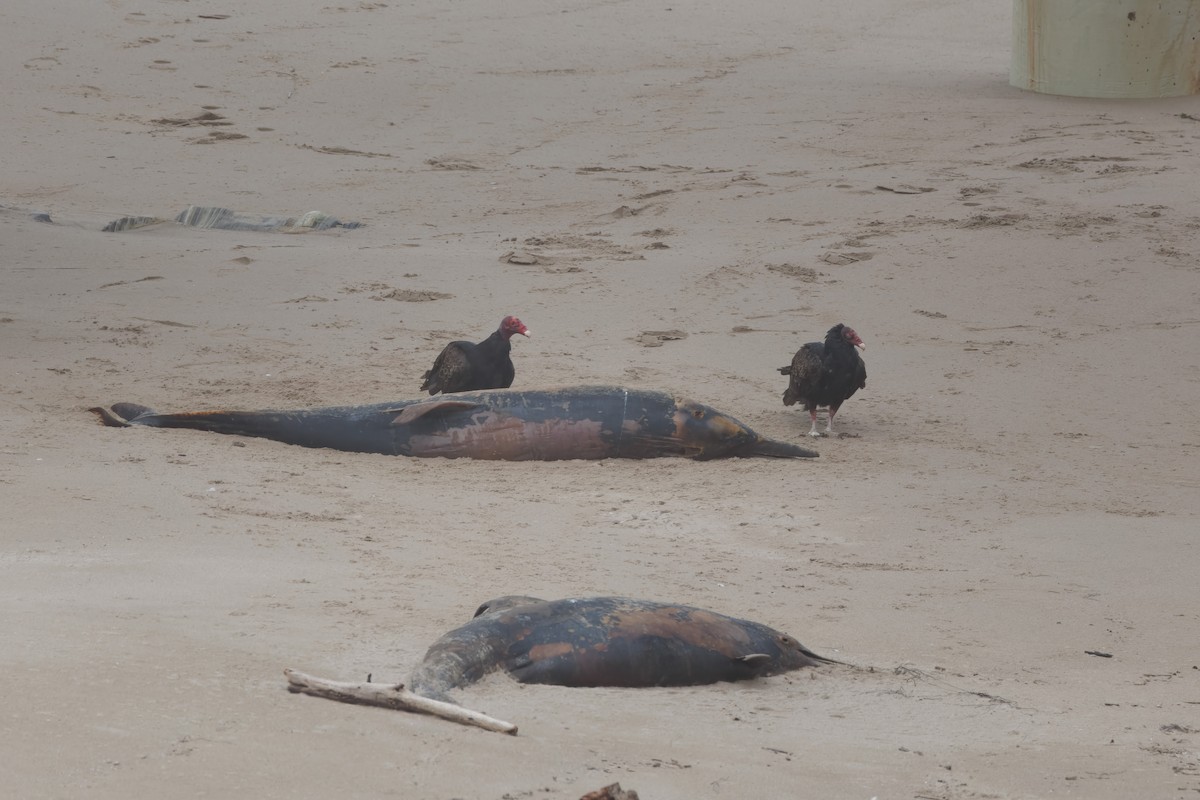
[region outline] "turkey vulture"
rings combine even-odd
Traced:
[[[808,435],[816,437],[822,435],[817,429],[817,407],[829,407],[826,435],[833,434],[833,420],[841,404],[861,388],[865,388],[866,378],[865,365],[855,348],[865,349],[865,345],[854,329],[839,323],[827,332],[824,342],[805,343],[795,355],[790,366],[780,368],[779,373],[790,376],[789,385],[783,396],[783,403],[788,406],[801,402],[810,415],[813,425]]]
[[[532,336],[525,325],[515,316],[505,316],[498,329],[482,342],[454,341],[447,345],[438,356],[432,368],[424,374],[421,390],[430,394],[471,391],[510,387],[513,383],[515,372],[510,356],[510,337],[515,334]]]

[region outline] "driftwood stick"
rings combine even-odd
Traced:
[[[518,730],[516,725],[449,703],[428,698],[409,691],[401,684],[370,682],[349,682],[333,681],[312,676],[289,668],[284,670],[290,692],[307,694],[343,702],[370,705],[429,714],[462,724],[473,725],[491,731],[516,735]]]

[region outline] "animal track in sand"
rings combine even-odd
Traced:
[[[795,278],[807,283],[817,282],[822,274],[810,267],[788,263],[781,264],[766,264],[765,267],[769,270],[790,277]],[[844,262],[828,261],[828,263],[843,264],[863,259],[852,258]],[[823,262],[828,260],[822,257]],[[835,254],[826,254],[831,256]]]
[[[343,293],[353,294],[365,292],[372,293],[370,299],[379,301],[386,300],[396,300],[404,302],[426,302],[453,298],[455,295],[429,290],[405,289],[396,288],[384,283],[368,283],[355,286],[347,286],[342,289]]]
[[[164,118],[153,119],[149,122],[158,126],[181,127],[190,127],[194,126],[213,127],[230,126],[234,124],[225,117],[215,112],[216,106],[205,106],[200,113],[192,117]]]
[[[657,331],[644,331],[632,340],[644,347],[659,347],[668,341],[674,341],[686,339],[688,335],[687,332],[676,329],[671,330]]]
[[[523,249],[510,254],[526,260],[532,258],[540,266],[553,273],[582,271],[578,266],[572,266],[571,262],[598,260],[618,261],[645,260],[645,255],[629,247],[614,243],[600,233],[586,235],[562,234],[528,237],[521,242]],[[524,263],[508,258],[509,263]],[[562,267],[557,264],[563,262]]]

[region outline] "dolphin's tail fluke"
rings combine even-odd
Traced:
[[[98,407],[90,410],[98,414],[105,425],[115,427],[145,426],[163,428],[181,428],[255,437],[269,438],[292,443],[307,444],[304,440],[309,427],[319,428],[321,410],[289,412],[218,410],[163,413],[137,403],[119,402],[108,408]],[[323,443],[309,446],[325,446]]]
[[[112,427],[127,427],[131,425],[131,420],[145,414],[155,414],[152,408],[132,403],[122,402],[115,404],[109,408],[101,407],[94,407],[89,410],[99,416],[104,425]]]
[[[266,410],[262,411],[221,410],[163,413],[135,403],[121,402],[108,407],[92,408],[105,425],[113,427],[145,426],[159,428],[182,428],[224,434],[263,438],[307,447],[332,448],[346,451],[397,454],[398,450],[394,435],[388,425],[399,412],[388,404],[350,408],[333,407],[293,411]]]

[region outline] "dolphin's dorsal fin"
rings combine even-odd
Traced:
[[[752,665],[771,660],[771,655],[760,653],[755,653],[753,654],[749,654],[739,657],[735,660]]]
[[[441,400],[421,402],[399,409],[392,409],[388,411],[398,411],[397,415],[390,424],[394,426],[405,425],[431,414],[443,414],[474,409],[483,407],[479,403],[461,400],[448,400]]]

